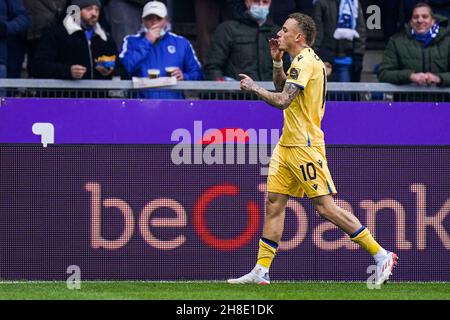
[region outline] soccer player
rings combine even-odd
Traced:
[[[320,216],[330,221],[350,236],[350,239],[358,244],[372,255],[376,262],[376,284],[380,285],[387,281],[398,259],[397,255],[382,248],[354,215],[336,205],[332,196],[337,193],[327,165],[325,150],[324,135],[321,129],[321,121],[325,112],[326,85],[326,66],[311,48],[316,37],[316,26],[309,16],[299,13],[290,14],[278,35],[278,39],[269,40],[270,49],[273,60],[273,80],[277,92],[270,92],[260,87],[247,75],[241,74],[242,79],[240,84],[241,90],[255,93],[266,102],[284,113],[284,124],[282,136],[273,153],[269,168],[269,174],[267,183],[268,195],[266,202],[266,213],[262,237],[259,242],[259,249],[256,265],[251,272],[237,279],[228,279],[229,284],[270,284],[269,269],[274,258],[283,232],[286,206],[289,196],[302,197],[307,194]],[[293,59],[287,75],[284,73],[282,59],[284,52],[288,53]]]

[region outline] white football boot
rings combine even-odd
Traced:
[[[392,275],[392,271],[395,266],[396,266],[398,261],[398,257],[396,253],[390,252],[388,252],[387,256],[382,260],[377,263],[376,268],[376,277],[375,284],[377,285],[381,285],[388,281],[389,277]]]
[[[227,283],[232,284],[255,284],[266,285],[270,284],[269,272],[265,272],[261,269],[257,265],[251,272],[239,278],[233,279],[229,279],[228,278]]]

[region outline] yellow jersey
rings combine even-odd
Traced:
[[[283,132],[279,142],[280,145],[288,147],[293,146],[321,146],[325,145],[324,138],[324,134],[321,128],[321,121],[324,115],[327,85],[326,74],[326,69],[324,64],[311,48],[304,48],[293,60],[288,71],[286,83],[291,83],[302,89],[292,102],[288,108],[284,110],[284,121]]]

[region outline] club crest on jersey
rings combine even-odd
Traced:
[[[177,51],[176,50],[175,46],[171,45],[170,44],[167,48],[169,53],[172,54],[173,54]]]
[[[297,80],[299,76],[300,70],[301,69],[295,68],[291,68],[290,72],[289,73],[290,78],[294,80]]]

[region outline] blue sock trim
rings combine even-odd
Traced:
[[[363,226],[361,228],[357,230],[354,234],[349,237],[352,238],[353,238],[360,234],[360,233],[367,227]]]
[[[261,238],[262,241],[266,244],[274,248],[275,249],[279,248],[278,247],[278,244],[275,242],[266,238]]]

